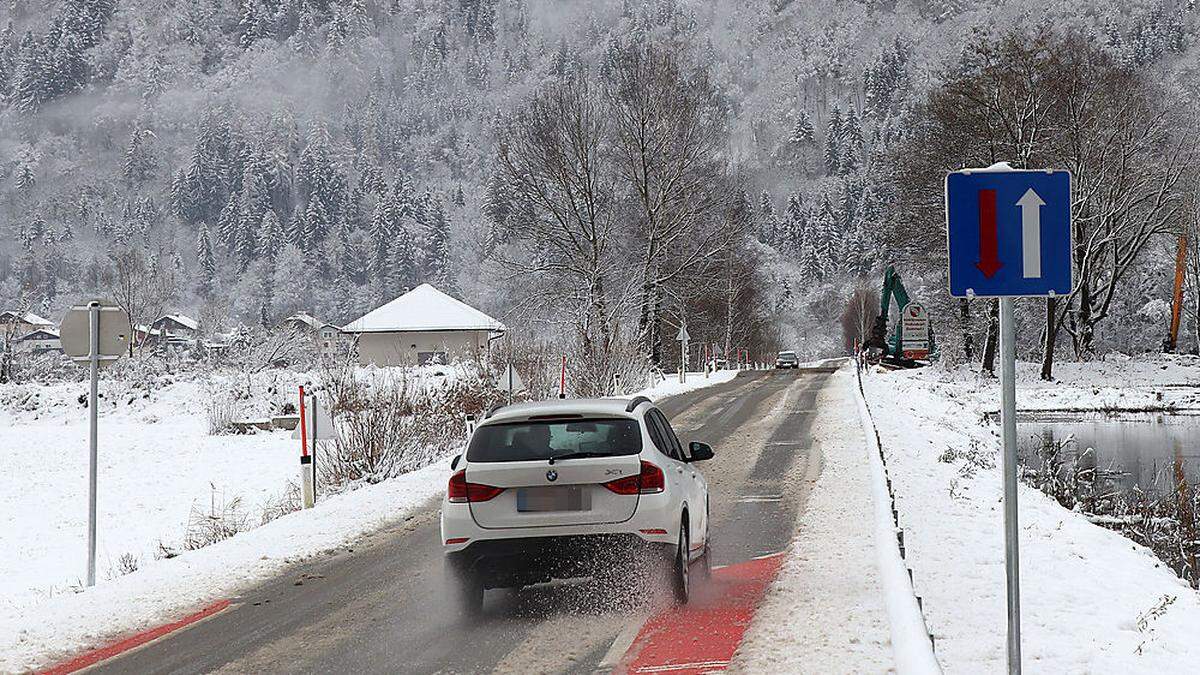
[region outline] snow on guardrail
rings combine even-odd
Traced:
[[[902,531],[898,528],[878,435],[862,390],[861,371],[859,371],[857,396],[859,412],[866,440],[871,471],[875,527],[875,541],[885,605],[888,613],[892,646],[897,673],[942,673],[934,651],[933,642],[922,613],[902,551]]]

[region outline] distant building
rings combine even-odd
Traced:
[[[349,341],[340,328],[333,324],[322,322],[306,312],[298,312],[283,320],[279,325],[292,328],[303,333],[309,333],[313,335],[319,353],[322,358],[331,358],[347,352],[349,347]]]
[[[59,332],[50,328],[40,328],[18,338],[14,342],[14,350],[36,354],[62,351]]]
[[[199,322],[192,318],[181,314],[167,314],[154,321],[150,327],[159,331],[167,337],[187,338],[194,339],[199,333]]]
[[[280,322],[280,326],[293,328],[300,331],[317,331],[324,324],[313,316],[306,312],[300,311],[284,319]]]
[[[484,313],[448,295],[428,284],[423,284],[342,327],[342,332],[356,336],[360,363],[380,366],[446,363],[456,357],[465,358],[486,353],[490,342],[506,330],[503,324]]]
[[[54,323],[31,312],[21,312],[10,310],[0,311],[0,334],[7,334],[15,338],[39,329],[54,329]],[[0,335],[0,340],[5,339]]]

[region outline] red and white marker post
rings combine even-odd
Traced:
[[[558,396],[559,399],[565,399],[565,379],[567,360],[567,358],[564,354],[561,361],[560,380],[560,388]]]
[[[315,497],[312,466],[312,457],[308,450],[307,435],[308,431],[306,415],[306,405],[304,387],[300,385],[299,389],[300,413],[300,425],[301,455],[300,459],[301,487],[303,506],[306,510],[314,507]]]

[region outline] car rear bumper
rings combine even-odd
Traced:
[[[546,582],[552,579],[566,579],[592,576],[609,571],[633,568],[663,552],[673,550],[670,545],[648,542],[634,534],[619,533],[498,539],[476,541],[459,550],[445,553],[447,563],[455,573],[476,575],[486,588],[514,587]]]

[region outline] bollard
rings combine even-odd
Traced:
[[[315,501],[314,487],[311,463],[313,458],[308,454],[306,409],[304,389],[301,385],[299,389],[300,403],[300,422],[302,454],[300,458],[301,470],[301,488],[303,508],[308,509],[313,508]]]

